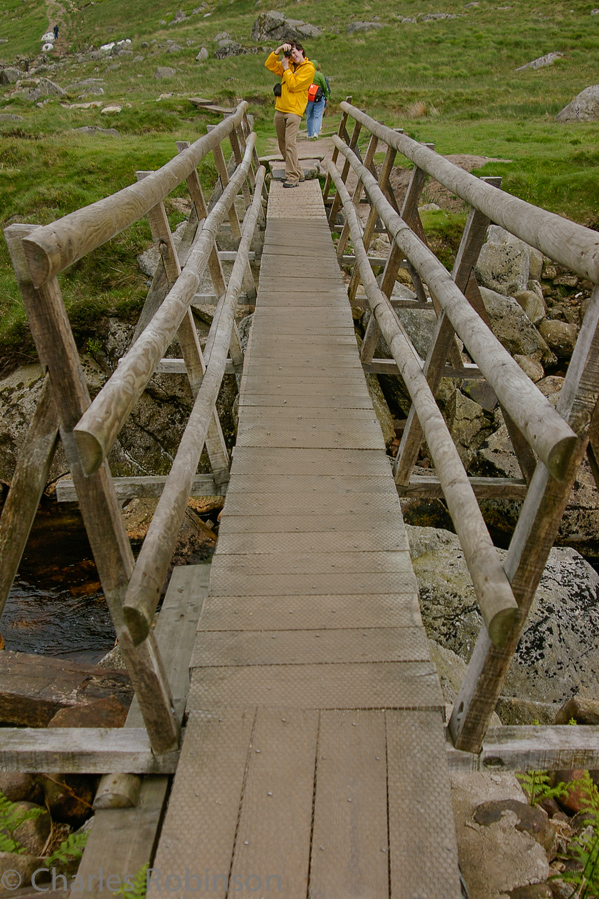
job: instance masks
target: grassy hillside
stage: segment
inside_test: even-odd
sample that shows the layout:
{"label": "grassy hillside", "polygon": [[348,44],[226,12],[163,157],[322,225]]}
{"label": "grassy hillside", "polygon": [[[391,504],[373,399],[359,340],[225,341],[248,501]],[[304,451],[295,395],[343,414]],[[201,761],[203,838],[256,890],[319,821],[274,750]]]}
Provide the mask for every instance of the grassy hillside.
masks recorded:
{"label": "grassy hillside", "polygon": [[[332,83],[333,99],[325,127],[332,132],[338,121],[338,102],[346,96],[388,125],[401,126],[416,139],[433,142],[439,152],[476,154],[509,160],[487,166],[483,172],[503,175],[505,190],[593,227],[599,216],[599,125],[593,124],[558,125],[554,115],[582,89],[597,82],[596,61],[599,48],[599,15],[592,15],[593,2],[545,2],[534,7],[526,0],[482,0],[466,4],[452,0],[403,0],[395,3],[355,0],[299,0],[289,5],[267,0],[192,0],[181,7],[165,0],[63,0],[58,18],[49,20],[43,0],[5,0],[0,15],[1,61],[31,66],[41,50],[41,35],[58,20],[60,31],[58,48],[47,61],[63,63],[44,74],[63,87],[88,78],[101,79],[104,96],[83,98],[122,105],[122,113],[110,118],[96,108],[65,109],[65,102],[53,98],[40,105],[10,95],[13,85],[0,87],[0,112],[23,116],[23,121],[0,121],[0,213],[3,225],[14,221],[47,222],[133,182],[135,169],[157,168],[175,153],[175,139],[193,140],[217,119],[196,112],[187,97],[201,95],[232,104],[237,96],[245,96],[256,119],[259,152],[264,152],[272,135],[272,76],[264,67],[264,51],[216,61],[214,37],[224,30],[245,47],[257,46],[249,36],[258,13],[273,8],[322,28],[323,36],[306,44],[308,54],[318,58]],[[141,223],[65,276],[63,289],[82,339],[102,312],[138,307],[146,288],[134,256],[149,243],[149,229]],[[23,313],[3,242],[0,248],[0,346],[28,354]],[[129,38],[133,56],[89,61],[83,54],[93,46]],[[515,68],[554,50],[564,54],[552,67],[516,72]],[[385,26],[375,31],[346,35],[348,23],[375,19]],[[118,128],[119,138],[75,132],[84,125]],[[176,69],[174,77],[158,81],[153,75],[159,65]],[[423,22],[423,14],[444,12],[456,17]],[[211,57],[201,64],[194,59],[202,46],[208,48]],[[181,24],[169,25],[180,7],[188,16]],[[202,175],[207,185],[215,175],[209,167]],[[182,48],[169,53],[169,40]]]}

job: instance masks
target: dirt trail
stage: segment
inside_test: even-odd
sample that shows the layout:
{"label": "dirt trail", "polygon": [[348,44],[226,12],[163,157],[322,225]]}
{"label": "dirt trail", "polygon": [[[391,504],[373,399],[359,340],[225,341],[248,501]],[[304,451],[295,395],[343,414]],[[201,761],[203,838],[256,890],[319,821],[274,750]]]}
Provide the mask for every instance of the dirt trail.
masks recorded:
{"label": "dirt trail", "polygon": [[66,15],[64,7],[60,0],[46,0],[46,6],[48,21],[48,26],[47,31],[52,31],[57,24],[59,28],[59,34],[57,39],[54,43],[53,55],[57,57],[61,56],[66,52],[67,44],[64,34],[66,27]]}

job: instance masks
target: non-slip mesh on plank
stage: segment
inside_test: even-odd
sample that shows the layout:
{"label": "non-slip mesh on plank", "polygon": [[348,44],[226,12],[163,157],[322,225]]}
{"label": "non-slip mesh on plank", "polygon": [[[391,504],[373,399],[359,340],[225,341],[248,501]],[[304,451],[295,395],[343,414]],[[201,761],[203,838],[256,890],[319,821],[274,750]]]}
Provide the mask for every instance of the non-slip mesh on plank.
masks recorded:
{"label": "non-slip mesh on plank", "polygon": [[384,663],[319,664],[197,668],[192,671],[188,705],[189,709],[217,709],[223,706],[245,706],[250,702],[268,706],[285,705],[291,707],[353,709],[357,708],[444,709],[444,702],[437,676],[432,666],[425,662],[382,662]]}
{"label": "non-slip mesh on plank", "polygon": [[[444,702],[422,623],[398,496],[356,348],[351,312],[316,181],[304,183],[291,192],[272,184],[261,276],[241,387],[239,428],[209,589],[198,624],[187,707],[189,722],[155,866],[163,875],[162,890],[152,884],[149,896],[168,891],[185,898],[198,894],[198,875],[209,878],[200,885],[205,894],[231,898],[239,889],[265,896],[275,891],[289,899],[346,899],[350,895],[408,899],[456,898],[457,859],[452,841],[443,724]],[[413,835],[404,797],[419,808],[414,785],[423,780],[427,813],[436,819],[428,835],[418,816]],[[188,873],[197,878],[189,885],[180,879]],[[440,862],[434,861],[438,842],[442,847]]]}
{"label": "non-slip mesh on plank", "polygon": [[423,626],[416,594],[412,590],[405,594],[361,595],[352,594],[329,596],[284,595],[243,597],[213,595],[205,599],[198,627],[198,633],[208,630],[309,630],[319,630],[327,628],[366,628]]}
{"label": "non-slip mesh on plank", "polygon": [[223,665],[276,665],[335,664],[351,662],[430,661],[428,641],[423,628],[408,628],[349,629],[316,631],[252,631],[224,633],[219,631],[205,632],[196,643],[190,667],[209,667]]}

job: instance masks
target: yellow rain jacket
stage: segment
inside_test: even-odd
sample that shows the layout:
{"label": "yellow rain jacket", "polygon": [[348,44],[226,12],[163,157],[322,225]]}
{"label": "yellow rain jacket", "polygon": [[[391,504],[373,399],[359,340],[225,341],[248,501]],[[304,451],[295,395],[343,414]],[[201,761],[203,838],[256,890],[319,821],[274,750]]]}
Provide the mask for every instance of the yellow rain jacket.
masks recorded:
{"label": "yellow rain jacket", "polygon": [[266,68],[282,78],[281,96],[276,98],[275,109],[281,112],[297,114],[301,117],[306,109],[308,101],[308,91],[315,75],[315,66],[306,58],[297,66],[291,60],[288,70],[284,69],[276,53],[272,52],[268,57],[265,63]]}

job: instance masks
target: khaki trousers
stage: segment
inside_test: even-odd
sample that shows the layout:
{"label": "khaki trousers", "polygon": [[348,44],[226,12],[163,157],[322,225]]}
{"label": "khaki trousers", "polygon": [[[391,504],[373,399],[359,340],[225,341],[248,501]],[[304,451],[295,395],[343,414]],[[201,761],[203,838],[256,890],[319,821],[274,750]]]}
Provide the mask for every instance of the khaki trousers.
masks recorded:
{"label": "khaki trousers", "polygon": [[278,145],[285,162],[285,173],[287,181],[297,183],[304,174],[299,162],[297,147],[297,136],[302,118],[296,114],[283,112],[276,110],[274,116],[274,123],[277,135]]}

